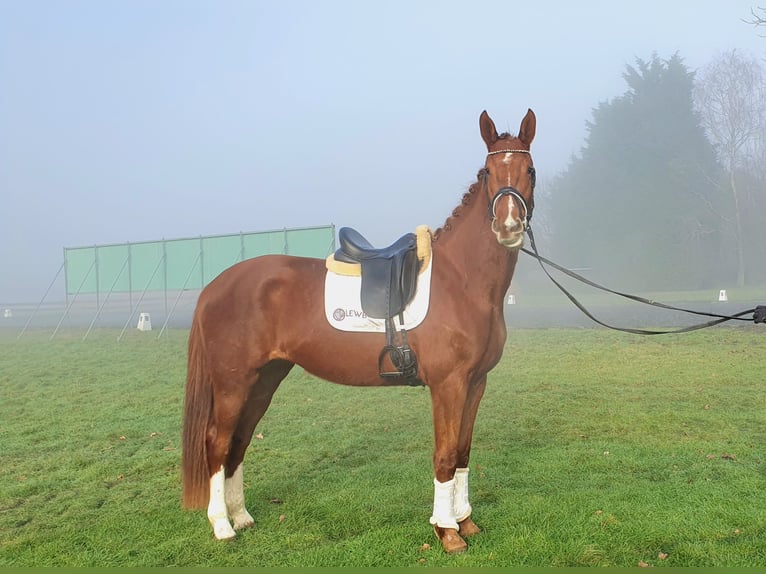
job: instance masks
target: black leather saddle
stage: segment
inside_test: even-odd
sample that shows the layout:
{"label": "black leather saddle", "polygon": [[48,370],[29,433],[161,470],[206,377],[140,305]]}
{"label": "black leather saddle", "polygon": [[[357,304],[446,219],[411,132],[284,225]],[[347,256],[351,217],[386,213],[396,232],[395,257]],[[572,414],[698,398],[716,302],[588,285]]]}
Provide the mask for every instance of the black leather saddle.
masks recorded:
{"label": "black leather saddle", "polygon": [[375,248],[357,231],[347,226],[339,229],[339,249],[333,254],[337,261],[361,264],[361,303],[363,312],[371,318],[388,319],[400,315],[414,296],[420,264],[417,254],[417,239],[415,233],[408,233],[387,247]]}

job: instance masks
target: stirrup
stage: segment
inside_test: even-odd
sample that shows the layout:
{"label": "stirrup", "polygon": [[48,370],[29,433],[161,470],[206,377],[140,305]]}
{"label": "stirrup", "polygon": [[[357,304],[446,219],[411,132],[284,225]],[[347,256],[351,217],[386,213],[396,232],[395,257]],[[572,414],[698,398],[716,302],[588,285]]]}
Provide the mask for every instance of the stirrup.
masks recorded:
{"label": "stirrup", "polygon": [[[423,384],[417,377],[418,369],[417,358],[414,352],[409,345],[407,340],[405,328],[401,328],[401,345],[395,344],[396,332],[394,328],[393,319],[390,318],[385,321],[387,343],[381,351],[378,361],[378,368],[379,376],[386,379],[403,379],[409,384],[413,386],[422,386]],[[387,355],[397,371],[383,371],[383,363]],[[403,319],[400,313],[400,323],[403,323]]]}

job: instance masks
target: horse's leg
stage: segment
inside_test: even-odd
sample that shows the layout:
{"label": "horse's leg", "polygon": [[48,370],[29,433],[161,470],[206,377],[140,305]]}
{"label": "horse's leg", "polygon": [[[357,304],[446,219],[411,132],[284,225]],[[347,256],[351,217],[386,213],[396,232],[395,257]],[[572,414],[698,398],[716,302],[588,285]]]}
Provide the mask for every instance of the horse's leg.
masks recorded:
{"label": "horse's leg", "polygon": [[430,521],[445,551],[449,553],[465,552],[467,545],[458,532],[459,528],[455,513],[455,472],[458,461],[458,444],[467,391],[465,382],[453,378],[431,388],[431,393],[434,428],[435,446],[433,458],[434,474],[434,502],[433,511]]}
{"label": "horse's leg", "polygon": [[460,536],[467,537],[480,533],[480,529],[471,519],[472,508],[469,501],[468,479],[469,471],[468,466],[472,441],[473,429],[480,402],[485,391],[487,379],[486,375],[469,387],[467,399],[465,405],[458,442],[458,452],[457,467],[455,473],[455,514],[459,527]]}
{"label": "horse's leg", "polygon": [[235,531],[255,525],[254,520],[245,507],[244,493],[243,464],[240,463],[231,476],[225,478],[224,489],[224,497],[228,515]]}
{"label": "horse's leg", "polygon": [[225,477],[223,464],[213,473],[210,479],[210,494],[207,512],[208,519],[213,529],[215,538],[219,540],[226,540],[234,538],[236,534],[229,521],[226,509],[225,494]]}
{"label": "horse's leg", "polygon": [[[250,402],[250,396],[256,397],[252,400],[257,404],[259,398],[267,397],[260,412],[260,417],[268,406],[271,396],[282,379],[270,384],[268,374],[262,391],[259,387],[259,374],[249,376],[243,375],[227,378],[225,382],[214,385],[214,397],[212,419],[208,429],[207,444],[208,463],[210,475],[210,492],[207,515],[217,539],[222,540],[234,538],[236,534],[229,521],[226,497],[226,479],[229,478],[230,499],[235,506],[240,495],[234,493],[240,490],[241,472],[236,473],[245,449],[249,443],[255,423],[250,424],[246,407]],[[246,421],[242,424],[246,429],[251,426],[249,434],[244,432],[240,437],[248,439],[242,447],[240,440],[233,444],[235,434],[244,415]],[[233,448],[242,452],[237,464],[227,465]],[[246,522],[247,518],[238,512],[240,522]],[[219,375],[217,380],[224,378]]]}
{"label": "horse's leg", "polygon": [[233,436],[225,470],[225,501],[228,514],[236,531],[254,525],[254,520],[246,509],[245,504],[243,477],[243,461],[246,450],[251,441],[256,426],[268,409],[274,393],[282,381],[290,371],[294,364],[286,361],[272,361],[259,370],[256,383],[251,389],[246,403]]}

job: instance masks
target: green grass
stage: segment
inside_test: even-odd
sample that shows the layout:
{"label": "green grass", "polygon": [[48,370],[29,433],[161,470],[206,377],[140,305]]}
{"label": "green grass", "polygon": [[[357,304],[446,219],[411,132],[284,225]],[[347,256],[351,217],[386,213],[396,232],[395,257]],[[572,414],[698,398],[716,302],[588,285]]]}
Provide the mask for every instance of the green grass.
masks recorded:
{"label": "green grass", "polygon": [[745,566],[766,564],[766,460],[765,327],[717,328],[680,336],[642,338],[599,330],[511,330],[503,362],[491,374],[475,432],[471,480],[474,519],[485,531],[469,541],[469,552],[458,556],[443,555],[428,523],[432,499],[432,433],[428,390],[412,388],[355,389],[318,381],[297,368],[283,384],[258,429],[245,462],[246,501],[258,525],[230,543],[215,542],[203,511],[180,510],[180,435],[187,332],[171,330],[165,338],[132,330],[118,343],[116,331],[98,331],[82,342],[82,333],[60,334],[51,342],[47,333],[0,334],[0,566],[509,566],[636,566],[640,561],[657,566]]}

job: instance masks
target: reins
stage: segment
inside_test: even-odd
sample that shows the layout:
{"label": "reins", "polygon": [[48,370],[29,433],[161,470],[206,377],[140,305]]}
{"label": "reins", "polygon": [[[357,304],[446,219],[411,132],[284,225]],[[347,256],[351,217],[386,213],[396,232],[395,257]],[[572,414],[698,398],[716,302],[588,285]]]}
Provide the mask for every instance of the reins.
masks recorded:
{"label": "reins", "polygon": [[[508,186],[498,190],[489,203],[489,218],[495,219],[497,202],[503,197],[508,196],[519,203],[523,211],[522,224],[529,237],[532,251],[521,247],[521,251],[536,259],[545,274],[579,310],[596,323],[610,329],[638,335],[652,335],[685,333],[717,325],[732,320],[747,321],[751,320],[755,323],[766,323],[766,306],[761,305],[732,315],[726,315],[689,309],[666,304],[608,288],[592,281],[541,256],[538,251],[530,224],[531,210],[522,195],[514,187]],[[596,289],[637,302],[660,308],[713,318],[709,321],[675,329],[654,330],[620,327],[608,324],[594,316],[587,308],[558,281],[549,272],[546,265]],[[504,149],[489,152],[488,156],[497,154],[520,153],[529,154],[529,151],[521,149]],[[488,186],[488,168],[484,167],[482,176],[485,190]],[[530,167],[529,172],[534,190],[535,169]],[[751,314],[753,317],[744,317]]]}
{"label": "reins", "polygon": [[[766,323],[766,306],[760,306],[731,315],[725,315],[688,309],[665,304],[638,296],[613,290],[594,282],[539,255],[531,227],[527,227],[527,233],[530,239],[532,251],[522,247],[521,251],[536,259],[547,276],[567,297],[574,305],[588,317],[595,322],[610,329],[640,335],[652,335],[682,333],[693,331],[720,324],[732,320],[747,321],[751,320],[755,323]],[[559,282],[551,275],[545,264],[583,283],[600,290],[641,303],[665,309],[683,312],[701,316],[714,317],[713,320],[677,329],[663,330],[650,330],[619,327],[605,323],[597,318],[590,312]],[[743,317],[752,313],[752,318]]]}

